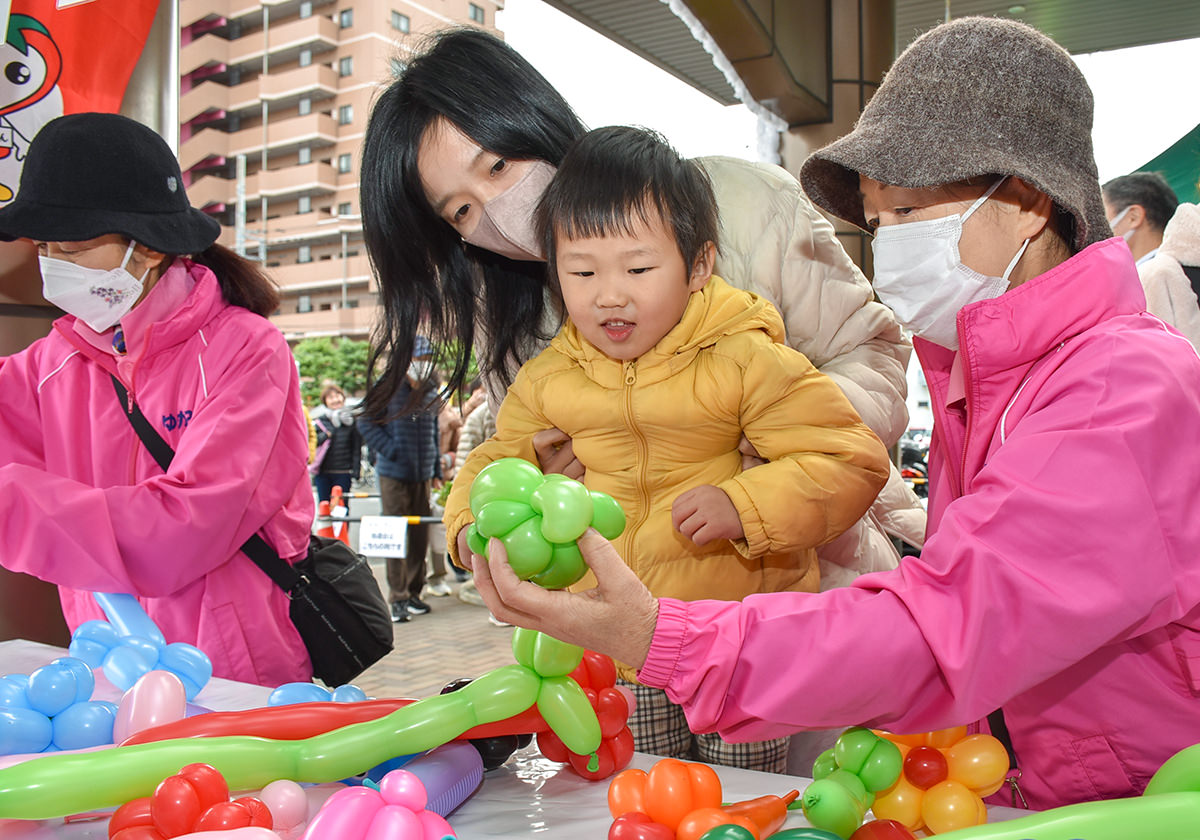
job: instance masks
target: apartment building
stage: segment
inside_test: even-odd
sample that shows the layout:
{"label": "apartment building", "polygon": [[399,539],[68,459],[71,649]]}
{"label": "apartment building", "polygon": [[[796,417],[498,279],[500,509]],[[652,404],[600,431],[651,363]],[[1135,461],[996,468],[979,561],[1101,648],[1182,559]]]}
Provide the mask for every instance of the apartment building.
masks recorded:
{"label": "apartment building", "polygon": [[180,159],[191,202],[217,218],[224,228],[219,242],[263,263],[281,288],[284,300],[273,319],[291,342],[308,337],[337,335],[361,339],[368,337],[376,316],[377,292],[363,244],[358,189],[360,148],[374,94],[422,35],[452,25],[473,25],[495,31],[495,13],[503,8],[503,0],[267,0],[180,0]]}

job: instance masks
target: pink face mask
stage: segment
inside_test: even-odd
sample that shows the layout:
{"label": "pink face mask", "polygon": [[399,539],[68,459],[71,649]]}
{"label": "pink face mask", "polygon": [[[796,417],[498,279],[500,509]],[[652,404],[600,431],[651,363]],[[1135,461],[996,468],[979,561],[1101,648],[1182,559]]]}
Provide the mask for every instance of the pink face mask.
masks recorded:
{"label": "pink face mask", "polygon": [[476,246],[515,260],[544,261],[544,249],[534,230],[533,217],[535,209],[556,171],[556,167],[544,161],[531,161],[525,174],[506,190],[483,204],[479,221],[474,231],[462,239]]}

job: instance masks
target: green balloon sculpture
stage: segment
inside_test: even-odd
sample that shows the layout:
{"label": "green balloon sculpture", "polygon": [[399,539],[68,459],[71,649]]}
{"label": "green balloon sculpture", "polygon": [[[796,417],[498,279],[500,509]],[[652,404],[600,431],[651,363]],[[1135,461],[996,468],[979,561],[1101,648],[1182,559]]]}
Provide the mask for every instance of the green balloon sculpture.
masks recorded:
{"label": "green balloon sculpture", "polygon": [[470,508],[476,520],[468,528],[468,544],[473,552],[486,556],[488,538],[496,537],[504,544],[510,564],[521,580],[529,580],[548,589],[564,588],[582,579],[588,568],[574,542],[591,526],[608,539],[615,539],[624,529],[627,520],[619,504],[608,494],[588,490],[582,483],[558,474],[545,475],[533,464],[518,458],[504,458],[489,464],[478,473],[470,489]]}

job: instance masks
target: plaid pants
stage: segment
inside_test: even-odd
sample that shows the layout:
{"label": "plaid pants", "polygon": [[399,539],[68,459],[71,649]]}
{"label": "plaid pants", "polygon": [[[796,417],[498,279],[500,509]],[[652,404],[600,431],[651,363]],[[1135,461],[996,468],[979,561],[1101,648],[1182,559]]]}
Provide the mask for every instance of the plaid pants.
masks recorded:
{"label": "plaid pants", "polygon": [[636,709],[627,721],[634,738],[635,750],[659,756],[730,766],[779,774],[786,772],[789,741],[787,737],[760,742],[744,743],[727,743],[716,734],[696,734],[690,730],[682,708],[669,700],[663,690],[619,680],[620,684],[632,689],[636,700]]}

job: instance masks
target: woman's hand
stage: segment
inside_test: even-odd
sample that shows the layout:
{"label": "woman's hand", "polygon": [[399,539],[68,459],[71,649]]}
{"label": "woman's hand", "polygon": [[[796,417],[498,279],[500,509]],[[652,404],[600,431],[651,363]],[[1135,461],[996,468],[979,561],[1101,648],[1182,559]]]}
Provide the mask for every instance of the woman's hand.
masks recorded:
{"label": "woman's hand", "polygon": [[610,656],[637,669],[643,665],[653,637],[658,611],[658,602],[618,555],[613,545],[595,530],[590,528],[578,541],[578,547],[597,579],[597,587],[574,594],[565,590],[546,590],[533,583],[519,579],[508,564],[503,544],[496,537],[490,540],[488,548],[490,560],[478,555],[471,555],[475,583],[479,593],[494,616],[502,621],[543,632],[556,638]]}
{"label": "woman's hand", "polygon": [[742,467],[743,471],[768,463],[768,460],[762,458],[753,444],[747,438],[744,433],[739,440],[738,450],[742,457]]}
{"label": "woman's hand", "polygon": [[571,438],[558,428],[550,428],[533,434],[532,443],[543,474],[558,473],[579,481],[583,480],[585,469],[574,455]]}
{"label": "woman's hand", "polygon": [[678,532],[699,546],[718,539],[734,540],[743,538],[745,534],[737,509],[726,493],[713,485],[700,485],[679,495],[672,504],[672,524]]}

